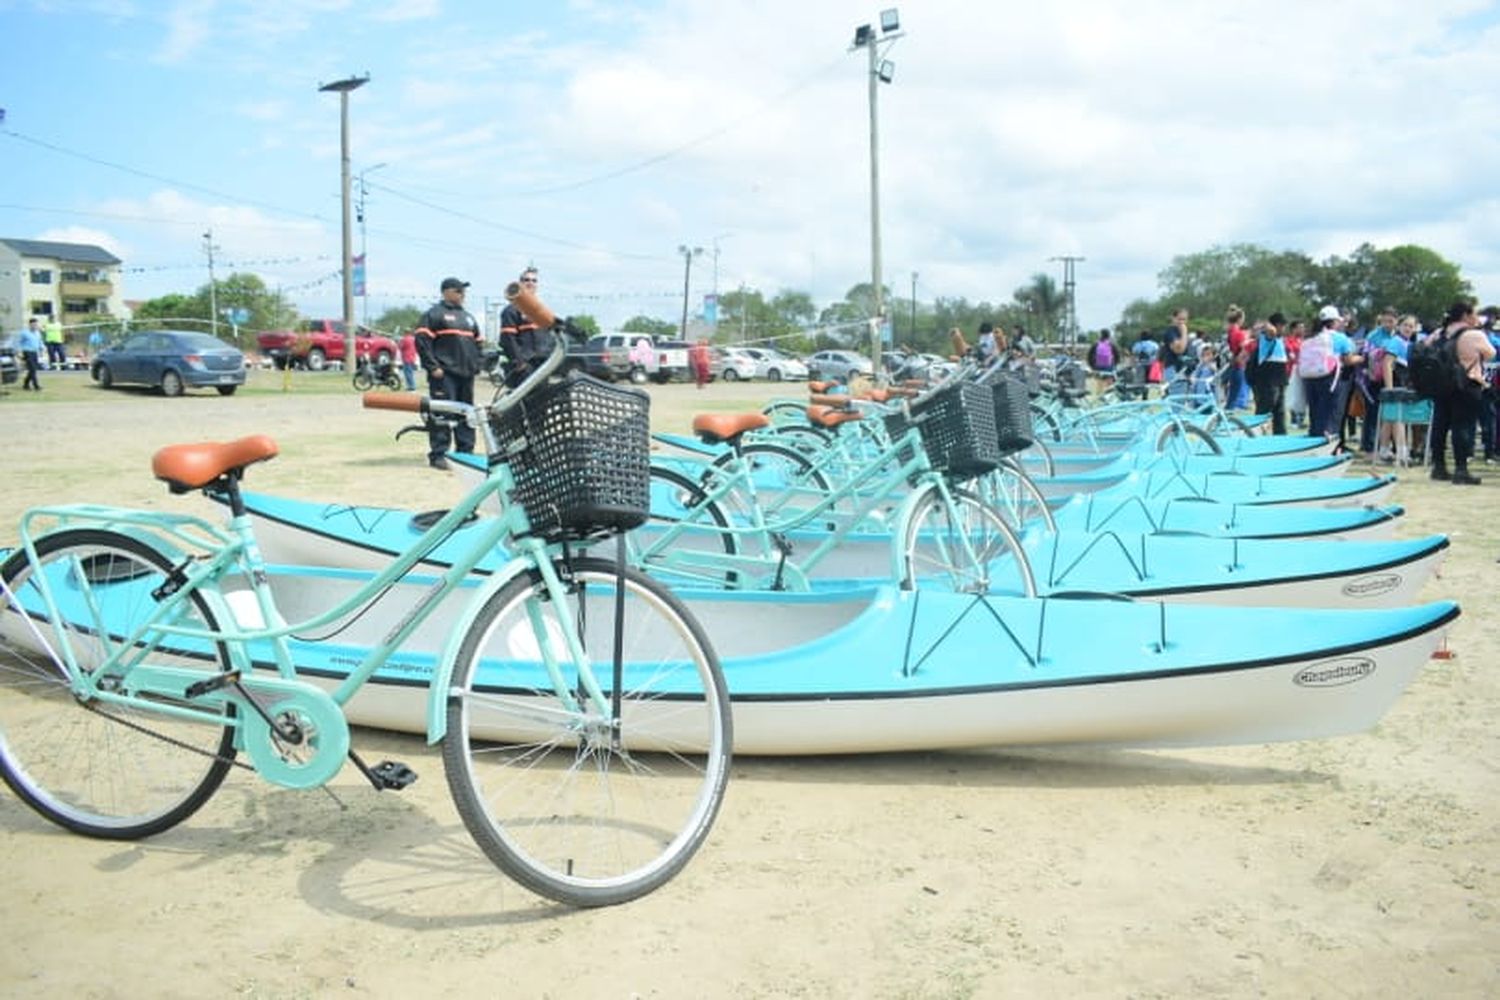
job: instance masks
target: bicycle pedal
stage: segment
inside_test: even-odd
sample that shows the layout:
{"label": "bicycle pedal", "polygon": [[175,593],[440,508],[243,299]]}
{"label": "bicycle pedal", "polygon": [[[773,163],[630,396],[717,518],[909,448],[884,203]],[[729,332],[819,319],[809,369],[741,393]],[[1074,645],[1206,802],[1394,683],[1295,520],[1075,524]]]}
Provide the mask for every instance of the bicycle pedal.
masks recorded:
{"label": "bicycle pedal", "polygon": [[401,790],[418,780],[418,774],[405,764],[397,761],[384,760],[371,767],[369,772],[381,790]]}

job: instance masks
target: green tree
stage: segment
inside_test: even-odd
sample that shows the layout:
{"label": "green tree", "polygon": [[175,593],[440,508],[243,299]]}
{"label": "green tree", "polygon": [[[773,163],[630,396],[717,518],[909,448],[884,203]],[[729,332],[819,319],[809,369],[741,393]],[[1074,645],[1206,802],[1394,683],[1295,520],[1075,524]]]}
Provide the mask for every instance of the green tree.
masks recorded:
{"label": "green tree", "polygon": [[1382,251],[1365,242],[1347,258],[1331,257],[1318,268],[1313,293],[1314,301],[1338,304],[1342,308],[1355,310],[1363,323],[1368,324],[1378,310],[1390,306],[1400,313],[1412,313],[1428,324],[1435,322],[1456,299],[1472,297],[1472,286],[1461,274],[1458,267],[1430,249],[1415,245],[1401,245]]}
{"label": "green tree", "polygon": [[794,290],[782,291],[768,301],[759,290],[742,287],[719,295],[719,316],[714,341],[726,344],[769,344],[791,351],[806,350],[810,342],[805,332],[818,313],[808,293]]}
{"label": "green tree", "polygon": [[423,310],[415,306],[400,306],[386,309],[371,325],[374,329],[392,337],[399,337],[415,329],[420,323]]}
{"label": "green tree", "polygon": [[1055,341],[1058,337],[1066,302],[1064,295],[1050,275],[1040,273],[1033,275],[1028,284],[1018,287],[1013,294],[1016,304],[1026,311],[1027,319],[1025,323],[1027,331],[1033,340],[1039,343]]}
{"label": "green tree", "polygon": [[637,315],[625,321],[620,328],[622,332],[633,333],[641,333],[656,337],[670,338],[675,336],[679,330],[679,325],[674,322],[641,315]]}
{"label": "green tree", "polygon": [[1319,271],[1307,255],[1291,251],[1276,252],[1253,244],[1235,244],[1175,258],[1158,278],[1163,297],[1143,310],[1128,310],[1122,320],[1122,329],[1160,328],[1166,325],[1174,308],[1188,308],[1193,328],[1215,331],[1222,329],[1225,312],[1230,305],[1238,305],[1252,321],[1278,311],[1290,317],[1307,315],[1316,299],[1314,287]]}
{"label": "green tree", "polygon": [[578,314],[567,317],[569,321],[584,337],[592,337],[600,334],[600,328],[597,319],[590,314]]}
{"label": "green tree", "polygon": [[133,311],[133,321],[138,325],[151,326],[167,329],[184,329],[202,331],[208,327],[208,310],[206,296],[201,302],[194,296],[177,293],[171,293],[142,302]]}

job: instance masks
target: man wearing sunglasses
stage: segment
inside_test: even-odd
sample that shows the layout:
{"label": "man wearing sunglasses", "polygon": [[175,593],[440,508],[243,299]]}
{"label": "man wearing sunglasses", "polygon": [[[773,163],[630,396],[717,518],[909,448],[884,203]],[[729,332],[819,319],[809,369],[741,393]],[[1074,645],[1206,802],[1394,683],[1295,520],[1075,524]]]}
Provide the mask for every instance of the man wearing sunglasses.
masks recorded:
{"label": "man wearing sunglasses", "polygon": [[[419,361],[427,375],[430,397],[438,399],[450,399],[468,403],[473,403],[474,376],[481,368],[481,332],[477,319],[464,308],[465,291],[469,283],[450,276],[440,283],[441,300],[424,314],[415,332]],[[445,471],[450,467],[445,455],[451,444],[460,452],[473,452],[475,447],[475,430],[464,422],[455,426],[441,420],[430,424],[428,461],[432,468]]]}
{"label": "man wearing sunglasses", "polygon": [[[508,304],[501,314],[499,344],[507,360],[507,385],[516,386],[525,376],[535,360],[546,355],[552,346],[549,340],[514,304]],[[538,273],[535,267],[528,267],[520,273],[518,280],[524,290],[535,294],[538,289]]]}

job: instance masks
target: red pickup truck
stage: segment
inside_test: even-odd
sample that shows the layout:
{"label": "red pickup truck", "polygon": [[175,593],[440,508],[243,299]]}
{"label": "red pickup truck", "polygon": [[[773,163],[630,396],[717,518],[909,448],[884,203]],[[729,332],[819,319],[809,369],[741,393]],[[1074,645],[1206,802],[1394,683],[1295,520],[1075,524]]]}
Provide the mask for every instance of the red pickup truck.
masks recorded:
{"label": "red pickup truck", "polygon": [[[285,369],[289,364],[316,371],[323,370],[329,362],[343,361],[345,356],[345,326],[343,320],[315,319],[301,322],[296,330],[264,331],[257,335],[258,345],[262,353],[271,358],[276,369]],[[397,356],[397,343],[390,338],[361,326],[356,328],[355,347],[357,359],[372,358],[378,363],[393,361]]]}

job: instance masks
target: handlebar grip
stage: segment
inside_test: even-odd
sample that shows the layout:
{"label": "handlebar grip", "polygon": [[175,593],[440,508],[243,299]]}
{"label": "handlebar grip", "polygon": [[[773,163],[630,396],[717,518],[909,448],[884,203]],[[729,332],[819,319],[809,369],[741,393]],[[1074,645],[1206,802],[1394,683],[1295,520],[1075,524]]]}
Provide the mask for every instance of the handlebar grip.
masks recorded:
{"label": "handlebar grip", "polygon": [[422,409],[423,397],[418,395],[372,392],[362,393],[362,407],[368,409],[377,409],[419,413]]}
{"label": "handlebar grip", "polygon": [[557,323],[557,317],[548,307],[543,304],[534,292],[525,289],[517,282],[512,282],[505,289],[506,299],[520,310],[524,317],[541,329],[549,329]]}

